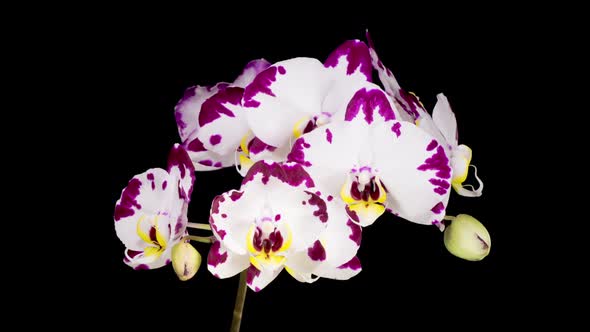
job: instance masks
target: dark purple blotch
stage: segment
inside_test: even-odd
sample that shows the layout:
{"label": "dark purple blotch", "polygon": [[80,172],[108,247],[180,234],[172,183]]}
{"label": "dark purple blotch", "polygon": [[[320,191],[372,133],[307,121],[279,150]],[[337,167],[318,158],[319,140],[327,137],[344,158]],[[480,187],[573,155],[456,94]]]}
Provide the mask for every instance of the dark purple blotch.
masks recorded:
{"label": "dark purple blotch", "polygon": [[324,261],[326,258],[326,253],[324,248],[320,242],[319,240],[316,240],[312,246],[312,247],[308,248],[308,255],[312,260],[317,261]]}
{"label": "dark purple blotch", "polygon": [[123,191],[121,195],[121,199],[115,207],[114,217],[115,221],[119,221],[120,219],[128,217],[134,215],[134,209],[141,209],[141,205],[135,200],[140,193],[141,181],[136,178],[132,178],[128,183],[127,187]]}
{"label": "dark purple blotch", "polygon": [[394,120],[396,119],[395,114],[388,99],[382,91],[378,89],[367,90],[365,87],[356,92],[347,105],[345,116],[345,121],[352,121],[358,114],[362,107],[362,110],[365,116],[365,121],[370,125],[374,119],[374,112],[375,108],[379,108],[379,114],[385,121]]}
{"label": "dark purple blotch", "polygon": [[208,265],[215,267],[220,264],[225,262],[226,261],[228,256],[227,252],[221,254],[220,247],[220,243],[219,241],[215,241],[211,246],[208,257]]}

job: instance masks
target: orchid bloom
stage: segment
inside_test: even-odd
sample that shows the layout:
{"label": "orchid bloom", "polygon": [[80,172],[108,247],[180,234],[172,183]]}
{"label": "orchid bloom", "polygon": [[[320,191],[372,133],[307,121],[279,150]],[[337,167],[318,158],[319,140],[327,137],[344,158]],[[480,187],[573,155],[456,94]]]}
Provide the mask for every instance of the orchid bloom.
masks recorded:
{"label": "orchid bloom", "polygon": [[314,182],[301,165],[293,163],[280,163],[265,161],[259,161],[252,166],[244,179],[240,190],[232,190],[216,197],[212,204],[210,219],[211,228],[217,241],[213,243],[208,256],[208,268],[217,278],[227,278],[248,269],[247,283],[252,290],[258,291],[266,286],[285,268],[296,280],[303,282],[312,282],[316,280],[311,274],[337,279],[347,279],[360,272],[360,264],[355,255],[360,245],[361,235],[360,227],[351,222],[341,206],[329,195],[324,200],[314,188]]}
{"label": "orchid bloom", "polygon": [[181,242],[186,234],[187,216],[187,210],[195,179],[193,165],[186,151],[180,145],[175,144],[169,155],[167,170],[159,168],[153,168],[132,178],[116,203],[114,217],[116,234],[126,247],[124,261],[128,265],[135,269],[155,269],[170,263],[172,249],[177,243]]}
{"label": "orchid bloom", "polygon": [[279,62],[274,64],[262,72],[245,88],[243,104],[246,109],[246,116],[249,126],[254,134],[262,141],[276,147],[289,146],[293,140],[317,127],[329,122],[339,106],[342,90],[351,90],[347,87],[362,84],[370,84],[372,75],[371,60],[366,44],[357,40],[351,40],[344,43],[331,53],[323,65],[319,60],[311,58],[295,58]]}
{"label": "orchid bloom", "polygon": [[370,90],[363,88],[356,92],[348,103],[343,115],[344,121],[335,121],[300,137],[295,143],[287,161],[303,164],[316,182],[317,187],[327,194],[338,196],[346,203],[346,209],[351,218],[363,226],[371,225],[386,209],[408,220],[423,224],[434,224],[441,227],[449,194],[450,162],[444,149],[434,137],[411,123],[397,121],[393,107],[383,91],[377,87]]}
{"label": "orchid bloom", "polygon": [[[463,186],[463,183],[467,177],[472,155],[471,149],[467,146],[462,144],[458,145],[458,134],[456,118],[451,108],[447,99],[442,93],[437,95],[437,102],[434,108],[431,116],[425,109],[423,105],[415,94],[407,92],[401,88],[391,71],[383,65],[376,52],[373,44],[367,31],[367,33],[372,63],[377,72],[386,92],[394,99],[396,104],[403,110],[401,120],[408,121],[414,123],[435,137],[442,145],[451,158],[452,174],[451,183],[456,192],[462,196],[477,197],[482,195],[483,183],[477,175],[477,168],[473,165],[475,171],[474,175],[479,184],[478,190],[470,185]],[[471,186],[471,190],[466,188]]]}
{"label": "orchid bloom", "polygon": [[218,83],[212,87],[196,86],[187,89],[175,108],[175,116],[180,137],[192,160],[197,171],[203,171],[214,170],[235,165],[236,153],[240,148],[252,143],[255,138],[249,132],[242,105],[242,99],[245,86],[251,83],[255,76],[269,67],[270,63],[263,59],[250,61],[246,66],[243,71],[233,83]]}

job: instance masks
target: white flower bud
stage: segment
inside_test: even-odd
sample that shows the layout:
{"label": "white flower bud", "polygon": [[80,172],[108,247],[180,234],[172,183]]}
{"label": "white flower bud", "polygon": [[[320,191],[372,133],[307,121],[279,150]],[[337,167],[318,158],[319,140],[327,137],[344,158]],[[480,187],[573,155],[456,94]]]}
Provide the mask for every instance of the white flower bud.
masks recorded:
{"label": "white flower bud", "polygon": [[197,250],[189,243],[185,242],[181,242],[172,247],[172,265],[177,275],[180,280],[185,281],[191,279],[195,275],[199,268],[201,263],[201,256]]}
{"label": "white flower bud", "polygon": [[450,253],[460,258],[471,261],[480,261],[489,254],[491,246],[491,238],[486,228],[476,219],[469,215],[461,214],[452,220],[450,226],[447,226],[444,233],[444,242],[445,246]]}

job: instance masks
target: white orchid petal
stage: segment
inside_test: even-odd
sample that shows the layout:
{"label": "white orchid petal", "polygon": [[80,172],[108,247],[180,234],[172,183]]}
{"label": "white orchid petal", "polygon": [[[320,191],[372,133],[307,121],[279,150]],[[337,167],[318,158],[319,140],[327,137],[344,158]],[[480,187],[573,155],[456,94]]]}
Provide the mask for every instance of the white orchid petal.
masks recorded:
{"label": "white orchid petal", "polygon": [[372,146],[375,151],[375,159],[374,164],[387,192],[387,199],[386,206],[404,218],[411,221],[424,224],[430,224],[434,221],[431,209],[441,201],[446,202],[450,193],[451,168],[449,159],[443,147],[429,135],[411,123],[401,122],[390,126],[384,123],[376,126],[372,132]]}
{"label": "white orchid petal", "polygon": [[264,207],[264,198],[257,196],[257,193],[250,191],[241,191],[233,190],[214,197],[212,204],[209,222],[213,232],[217,239],[223,242],[224,246],[236,254],[245,255],[247,252],[246,236],[252,224],[260,214]]}
{"label": "white orchid petal", "polygon": [[226,247],[225,247],[223,243],[219,241],[215,241],[211,246],[208,256],[207,263],[209,271],[217,278],[226,278],[231,277],[241,272],[250,266],[248,255],[240,255],[233,252]]}
{"label": "white orchid petal", "polygon": [[330,81],[324,67],[318,60],[310,58],[295,58],[277,63],[263,71],[245,88],[243,105],[246,109],[246,115],[249,126],[255,135],[267,144],[274,146],[282,146],[288,143],[293,131],[293,127],[302,116],[320,114],[322,102],[329,87]]}
{"label": "white orchid petal", "polygon": [[238,147],[243,136],[248,133],[248,128],[243,108],[241,103],[244,90],[245,89],[231,86],[220,90],[203,103],[199,115],[199,130],[197,136],[207,150],[223,156],[233,154]]}
{"label": "white orchid petal", "polygon": [[180,137],[183,143],[187,142],[190,136],[194,134],[199,128],[198,120],[202,104],[210,97],[217,93],[220,87],[226,87],[229,83],[219,83],[216,85],[211,87],[203,86],[196,86],[186,89],[182,98],[175,107],[175,117],[177,124]]}
{"label": "white orchid petal", "polygon": [[361,243],[362,235],[362,228],[351,219],[346,212],[344,202],[337,198],[329,196],[325,199],[328,209],[328,213],[329,217],[328,224],[326,231],[322,233],[320,240],[326,252],[326,259],[325,264],[335,267],[339,266],[347,262],[356,255]]}
{"label": "white orchid petal", "polygon": [[372,78],[371,57],[367,45],[363,42],[359,40],[350,40],[343,43],[330,54],[324,64],[325,67],[329,69],[329,73],[336,79],[343,80],[347,79],[350,80],[354,79],[371,82]]}
{"label": "white orchid petal", "polygon": [[455,147],[458,143],[458,139],[457,124],[456,118],[451,108],[447,98],[441,93],[437,95],[437,102],[433,110],[432,114],[432,118],[436,127],[440,130],[441,134],[445,137],[447,143]]}
{"label": "white orchid petal", "polygon": [[360,260],[355,256],[347,262],[339,266],[335,267],[325,265],[316,270],[314,273],[323,278],[326,278],[338,280],[347,280],[355,276],[362,271]]}
{"label": "white orchid petal", "polygon": [[220,155],[206,149],[204,145],[196,135],[193,135],[184,146],[188,153],[196,171],[207,171],[216,170],[234,165],[234,154]]}
{"label": "white orchid petal", "polygon": [[132,178],[122,192],[121,197],[116,203],[114,217],[116,234],[128,249],[136,251],[142,251],[149,245],[138,233],[138,226],[145,231],[149,231],[150,226],[157,224],[160,231],[165,233],[164,238],[168,239],[170,235],[170,229],[175,229],[177,221],[185,220],[180,216],[186,210],[182,207],[187,203],[179,195],[178,179],[162,169],[154,168]]}
{"label": "white orchid petal", "polygon": [[271,64],[267,60],[263,59],[257,59],[249,62],[244,68],[241,74],[234,81],[232,85],[234,86],[243,88],[250,84],[258,74],[268,68]]}
{"label": "white orchid petal", "polygon": [[283,268],[281,267],[275,270],[267,269],[263,270],[259,270],[251,264],[248,270],[247,280],[247,284],[253,291],[257,292],[265,287],[277,277]]}
{"label": "white orchid petal", "polygon": [[364,118],[369,123],[377,120],[384,121],[389,121],[399,118],[399,112],[396,107],[392,98],[382,91],[380,87],[375,84],[366,81],[352,80],[342,80],[335,83],[329,91],[323,103],[323,111],[332,114],[332,121],[350,121],[357,116]]}
{"label": "white orchid petal", "polygon": [[351,122],[333,122],[304,135],[295,142],[291,152],[287,157],[289,161],[298,163],[306,167],[306,169],[316,181],[316,185],[321,191],[337,197],[341,187],[354,165],[359,165],[362,161],[359,156],[365,144],[364,137],[368,137],[369,127],[361,121]]}

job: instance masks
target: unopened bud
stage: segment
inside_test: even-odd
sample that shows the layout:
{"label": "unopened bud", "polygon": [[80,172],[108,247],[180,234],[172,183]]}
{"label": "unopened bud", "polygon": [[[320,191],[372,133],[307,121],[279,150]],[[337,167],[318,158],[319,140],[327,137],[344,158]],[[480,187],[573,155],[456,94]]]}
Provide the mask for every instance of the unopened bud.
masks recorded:
{"label": "unopened bud", "polygon": [[480,261],[489,254],[491,246],[491,238],[486,228],[476,219],[469,215],[461,214],[452,219],[451,225],[446,227],[444,234],[444,242],[445,246],[450,253],[460,258],[471,261]]}
{"label": "unopened bud", "polygon": [[172,247],[172,265],[177,275],[180,280],[185,281],[191,279],[195,275],[199,268],[201,263],[201,256],[197,250],[189,243],[185,242],[181,242]]}

